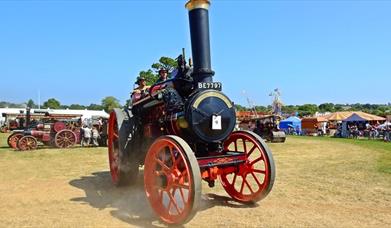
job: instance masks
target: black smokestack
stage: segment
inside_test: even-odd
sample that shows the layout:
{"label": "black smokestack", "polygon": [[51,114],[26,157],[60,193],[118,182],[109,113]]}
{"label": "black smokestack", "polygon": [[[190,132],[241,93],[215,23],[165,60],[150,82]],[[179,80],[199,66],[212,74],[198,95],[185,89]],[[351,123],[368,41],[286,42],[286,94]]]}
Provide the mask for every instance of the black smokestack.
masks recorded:
{"label": "black smokestack", "polygon": [[26,107],[26,119],[25,126],[26,124],[25,129],[25,130],[29,130],[28,129],[30,125],[31,119],[31,112],[30,107]]}
{"label": "black smokestack", "polygon": [[210,42],[209,35],[209,23],[208,8],[210,4],[208,0],[191,0],[187,2],[186,7],[189,11],[189,18],[191,41],[192,48],[193,66],[193,75],[195,83],[200,82],[211,82],[213,81],[212,77],[214,73],[211,68]]}

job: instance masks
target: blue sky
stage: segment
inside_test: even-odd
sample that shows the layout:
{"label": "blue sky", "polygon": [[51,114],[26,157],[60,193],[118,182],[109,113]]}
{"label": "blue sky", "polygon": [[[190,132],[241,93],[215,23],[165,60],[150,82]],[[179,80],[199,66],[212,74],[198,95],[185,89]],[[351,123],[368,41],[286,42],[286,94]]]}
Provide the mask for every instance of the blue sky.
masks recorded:
{"label": "blue sky", "polygon": [[[212,58],[212,66],[216,73],[215,80],[223,82],[223,90],[237,103],[247,105],[246,96],[259,105],[267,105],[272,102],[268,94],[275,88],[280,88],[285,104],[295,104],[332,102],[337,103],[391,103],[391,1],[232,1],[214,0],[210,10],[210,19]],[[139,71],[146,69],[161,56],[176,57],[184,46],[190,57],[190,44],[187,11],[184,7],[184,1],[74,1],[0,1],[0,100],[23,102],[30,98],[36,101],[40,90],[42,102],[53,96],[64,104],[78,103],[82,104],[99,103],[104,96],[112,95],[124,102],[127,98]]]}

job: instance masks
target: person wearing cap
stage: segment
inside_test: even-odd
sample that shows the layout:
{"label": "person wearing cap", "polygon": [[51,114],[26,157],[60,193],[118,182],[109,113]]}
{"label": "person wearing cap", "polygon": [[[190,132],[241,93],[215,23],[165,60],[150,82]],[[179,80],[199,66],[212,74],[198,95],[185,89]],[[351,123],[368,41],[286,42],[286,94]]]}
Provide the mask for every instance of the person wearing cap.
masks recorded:
{"label": "person wearing cap", "polygon": [[159,73],[159,79],[155,82],[158,83],[159,83],[167,80],[168,76],[168,73],[166,69],[162,68],[161,68],[158,73]]}
{"label": "person wearing cap", "polygon": [[138,84],[138,87],[133,90],[133,93],[139,93],[139,94],[143,93],[151,87],[146,85],[146,81],[145,78],[140,76],[140,77],[137,78],[137,80],[136,84]]}

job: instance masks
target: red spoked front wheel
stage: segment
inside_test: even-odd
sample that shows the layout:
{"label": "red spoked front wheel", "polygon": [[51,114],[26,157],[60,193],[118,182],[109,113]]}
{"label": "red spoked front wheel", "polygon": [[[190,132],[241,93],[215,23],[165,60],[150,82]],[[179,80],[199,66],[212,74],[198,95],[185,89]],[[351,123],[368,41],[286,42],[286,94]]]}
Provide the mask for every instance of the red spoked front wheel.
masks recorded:
{"label": "red spoked front wheel", "polygon": [[165,222],[171,224],[180,224],[185,223],[191,219],[195,215],[201,195],[201,181],[200,170],[197,161],[193,152],[186,142],[177,136],[164,136],[159,138],[153,143],[148,152],[145,159],[144,176],[144,182],[146,194],[151,206],[156,214]]}
{"label": "red spoked front wheel", "polygon": [[18,149],[22,151],[30,150],[34,150],[37,149],[38,145],[36,138],[32,136],[24,136],[19,139],[17,145],[18,143]]}
{"label": "red spoked front wheel", "polygon": [[252,132],[246,131],[237,131],[232,133],[224,143],[224,147],[225,151],[240,152],[245,153],[246,157],[246,161],[238,167],[237,172],[224,174],[220,176],[221,181],[224,188],[229,195],[236,200],[245,203],[257,202],[267,196],[273,187],[275,175],[275,166],[271,152],[265,142],[257,135]]}
{"label": "red spoked front wheel", "polygon": [[7,142],[9,146],[10,147],[14,149],[17,149],[17,144],[19,139],[23,137],[23,134],[21,133],[14,133],[12,134],[8,137]]}

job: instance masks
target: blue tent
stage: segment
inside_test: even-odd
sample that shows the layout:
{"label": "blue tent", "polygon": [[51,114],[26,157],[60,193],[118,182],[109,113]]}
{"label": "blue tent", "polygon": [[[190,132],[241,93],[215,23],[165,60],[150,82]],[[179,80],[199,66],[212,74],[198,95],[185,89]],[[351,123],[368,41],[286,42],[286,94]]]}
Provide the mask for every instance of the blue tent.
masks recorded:
{"label": "blue tent", "polygon": [[279,127],[280,129],[286,131],[290,127],[294,128],[296,133],[299,134],[301,133],[301,119],[300,119],[297,117],[293,116],[281,121],[280,120]]}

